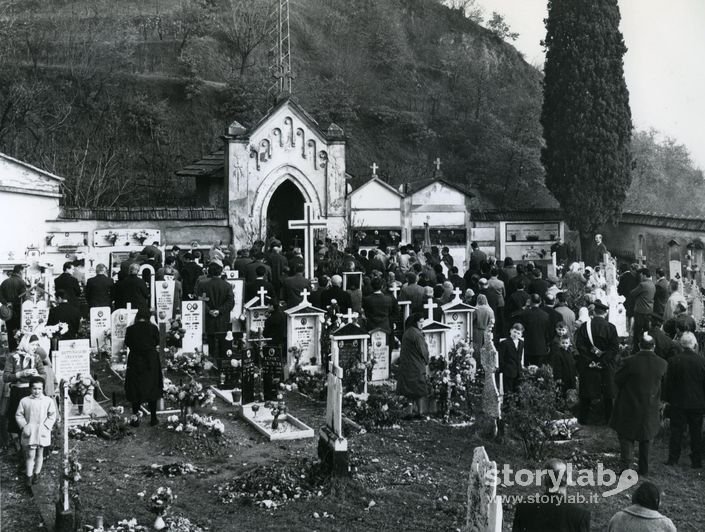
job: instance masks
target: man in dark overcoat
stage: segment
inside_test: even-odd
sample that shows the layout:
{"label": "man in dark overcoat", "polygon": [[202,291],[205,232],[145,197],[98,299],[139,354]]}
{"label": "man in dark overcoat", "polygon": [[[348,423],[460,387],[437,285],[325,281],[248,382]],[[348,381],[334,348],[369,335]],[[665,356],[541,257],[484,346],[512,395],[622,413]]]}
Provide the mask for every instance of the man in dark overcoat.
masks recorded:
{"label": "man in dark overcoat", "polygon": [[616,359],[619,349],[619,340],[617,331],[615,326],[607,320],[608,307],[598,299],[594,303],[594,315],[593,319],[581,325],[576,334],[576,347],[579,355],[576,361],[579,378],[579,406],[578,419],[580,424],[586,425],[592,400],[601,398],[603,403],[606,422],[609,422],[611,416],[614,392],[614,375]]}
{"label": "man in dark overcoat", "polygon": [[130,265],[127,276],[116,283],[114,296],[115,304],[115,308],[127,308],[127,303],[131,303],[131,308],[137,310],[144,307],[149,308],[149,301],[150,295],[148,286],[145,282],[139,275],[140,266],[137,262]]}
{"label": "man in dark overcoat", "polygon": [[234,306],[234,297],[231,285],[221,277],[222,267],[214,262],[208,265],[208,278],[198,284],[199,298],[205,297],[205,329],[208,339],[209,351],[219,357],[216,339],[224,336],[231,327],[230,313]]}
{"label": "man in dark overcoat", "polygon": [[530,299],[530,307],[522,311],[517,315],[516,320],[524,326],[524,341],[526,364],[540,366],[545,364],[549,364],[549,344],[554,332],[551,326],[549,316],[540,307],[542,301],[540,294],[531,294]]}
{"label": "man in dark overcoat", "polygon": [[391,333],[393,329],[392,324],[396,322],[398,310],[398,306],[396,301],[393,296],[382,293],[382,278],[376,277],[371,280],[373,293],[363,298],[362,305],[367,323],[367,329],[371,331],[377,327]]}
{"label": "man in dark overcoat", "polygon": [[676,465],[680,457],[683,433],[687,425],[689,431],[691,451],[691,465],[695,468],[702,468],[702,435],[703,417],[705,413],[705,358],[699,355],[697,351],[698,347],[695,335],[691,332],[684,332],[679,340],[683,350],[668,360],[668,367],[664,387],[664,400],[669,404],[670,410],[671,430],[667,465]]}
{"label": "man in dark overcoat", "polygon": [[73,275],[75,268],[73,262],[65,262],[63,266],[63,273],[56,278],[54,282],[55,290],[63,290],[66,296],[68,303],[78,308],[80,304],[78,300],[81,294],[81,290],[79,282]]}
{"label": "man in dark overcoat", "polygon": [[617,392],[610,426],[616,431],[619,438],[622,470],[631,468],[635,441],[639,442],[638,474],[644,476],[648,476],[648,464],[650,444],[660,429],[660,407],[662,379],[666,373],[668,364],[654,352],[654,339],[646,333],[640,341],[640,350],[634,355],[625,359],[615,375],[615,381]]}
{"label": "man in dark overcoat", "polygon": [[87,280],[85,293],[87,303],[89,308],[106,306],[112,307],[114,284],[113,279],[107,276],[107,267],[103,264],[96,265],[96,275]]}
{"label": "man in dark overcoat", "polygon": [[514,323],[510,330],[510,338],[500,341],[498,350],[499,362],[499,371],[503,376],[503,380],[505,393],[514,393],[518,392],[518,386],[523,366],[524,350],[524,342],[522,339],[524,328],[521,323]]}

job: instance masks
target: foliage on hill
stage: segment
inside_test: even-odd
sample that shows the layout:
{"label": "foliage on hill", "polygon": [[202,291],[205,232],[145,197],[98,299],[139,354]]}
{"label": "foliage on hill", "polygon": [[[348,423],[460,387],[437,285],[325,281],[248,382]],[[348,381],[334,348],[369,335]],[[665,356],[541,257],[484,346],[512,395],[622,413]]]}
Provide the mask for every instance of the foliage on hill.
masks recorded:
{"label": "foliage on hill", "polygon": [[[72,1],[5,0],[0,61],[0,149],[67,177],[67,203],[89,205],[135,202],[135,189],[144,203],[184,202],[175,192],[173,171],[217,147],[218,136],[234,118],[248,125],[261,117],[269,106],[267,90],[272,83],[267,66],[268,43],[239,24],[248,8],[249,29],[260,23],[265,0],[94,0]],[[484,190],[498,199],[542,182],[538,152],[541,140],[538,118],[541,74],[524,62],[518,53],[492,33],[434,0],[297,0],[290,3],[295,96],[323,125],[332,120],[345,129],[349,142],[348,171],[364,180],[374,159],[382,166],[382,176],[395,184],[431,176],[433,158],[441,157],[446,178]]]}
{"label": "foliage on hill", "polygon": [[[67,178],[65,203],[78,206],[188,204],[194,201],[193,182],[175,177],[173,172],[221,146],[219,137],[233,119],[249,126],[259,120],[270,106],[269,37],[263,37],[270,0],[0,0],[0,150]],[[432,160],[440,156],[445,179],[480,191],[487,202],[499,207],[557,206],[544,187],[540,157],[542,134],[539,122],[542,77],[514,48],[455,8],[446,7],[438,0],[291,0],[291,19],[294,97],[325,127],[332,121],[343,127],[348,138],[348,168],[356,185],[368,178],[372,161],[379,163],[381,175],[394,185],[432,176]]]}

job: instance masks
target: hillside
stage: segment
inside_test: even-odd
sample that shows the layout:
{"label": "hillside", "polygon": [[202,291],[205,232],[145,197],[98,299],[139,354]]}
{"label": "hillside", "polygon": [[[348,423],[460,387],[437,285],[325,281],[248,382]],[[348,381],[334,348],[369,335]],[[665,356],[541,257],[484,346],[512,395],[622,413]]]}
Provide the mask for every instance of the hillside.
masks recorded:
{"label": "hillside", "polygon": [[[173,172],[216,147],[219,135],[233,118],[250,124],[267,112],[269,78],[266,41],[255,48],[243,67],[228,38],[233,19],[226,0],[186,0],[50,2],[27,0],[5,3],[0,89],[0,150],[68,177],[67,202],[92,205],[131,202],[157,203],[189,201],[183,181],[174,186]],[[323,124],[335,120],[349,136],[349,171],[360,180],[367,178],[371,161],[378,161],[382,175],[393,184],[428,177],[435,157],[442,158],[445,178],[489,192],[500,204],[505,193],[511,195],[541,181],[542,171],[538,160],[540,76],[515,50],[487,31],[433,0],[295,0],[290,4],[295,97]]]}
{"label": "hillside", "polygon": [[[268,51],[272,43],[267,37],[259,43],[261,27],[266,29],[269,0],[0,0],[0,150],[66,177],[66,203],[79,206],[188,204],[194,201],[193,184],[173,172],[219,147],[219,136],[233,119],[248,125],[263,117],[271,103]],[[496,207],[544,207],[557,205],[542,185],[544,173],[538,157],[542,139],[538,118],[541,104],[541,74],[500,38],[435,0],[291,0],[291,24],[294,97],[325,127],[334,120],[348,136],[348,169],[357,185],[369,176],[371,162],[378,162],[381,176],[394,185],[430,177],[435,157],[441,157],[444,178],[477,191]],[[672,165],[655,177],[655,165],[635,164],[639,186],[633,187],[629,205],[657,211],[661,190],[642,185],[654,182],[665,188],[685,174]],[[641,143],[640,162],[652,156],[656,147]]]}

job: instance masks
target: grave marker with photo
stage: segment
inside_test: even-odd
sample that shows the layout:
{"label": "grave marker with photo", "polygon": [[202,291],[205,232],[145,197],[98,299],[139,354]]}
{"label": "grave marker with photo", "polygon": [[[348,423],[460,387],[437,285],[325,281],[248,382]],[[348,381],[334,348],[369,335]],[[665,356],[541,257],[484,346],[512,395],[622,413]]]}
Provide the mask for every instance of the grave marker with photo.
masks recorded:
{"label": "grave marker with photo", "polygon": [[112,313],[111,320],[111,366],[116,370],[120,369],[125,370],[126,358],[123,360],[121,357],[121,352],[124,348],[125,337],[127,327],[133,324],[137,313],[136,309],[127,308],[129,309],[117,309]]}
{"label": "grave marker with photo", "polygon": [[446,347],[446,339],[448,332],[452,329],[448,325],[438,322],[433,319],[433,311],[438,305],[434,303],[432,298],[428,298],[428,303],[424,305],[428,312],[428,317],[423,323],[421,330],[423,334],[427,344],[430,357],[442,357],[447,360],[448,353]]}
{"label": "grave marker with photo", "polygon": [[21,312],[21,330],[23,334],[29,334],[35,331],[38,327],[46,324],[48,318],[49,310],[47,303],[44,299],[35,299],[31,300],[27,300],[22,303]]}
{"label": "grave marker with photo", "polygon": [[370,353],[374,363],[372,370],[371,381],[383,381],[389,379],[390,369],[390,349],[388,343],[388,331],[378,328],[369,332],[370,338]]}
{"label": "grave marker with photo", "polygon": [[287,318],[287,360],[285,368],[285,378],[293,370],[296,363],[295,359],[289,352],[290,348],[297,347],[301,350],[300,365],[303,370],[315,372],[320,372],[322,368],[322,361],[320,355],[322,321],[326,311],[313,306],[308,300],[308,290],[304,289],[302,293],[303,301],[298,305],[285,311]]}
{"label": "grave marker with photo", "polygon": [[202,352],[203,348],[204,318],[204,305],[203,301],[182,301],[182,326],[185,331],[182,343],[182,347],[183,351],[189,353],[193,352],[197,349]]}
{"label": "grave marker with photo", "polygon": [[472,345],[473,330],[472,326],[475,309],[470,305],[463,302],[460,297],[461,291],[458,287],[454,289],[455,298],[448,303],[442,306],[443,318],[443,322],[450,327],[448,335],[452,346],[459,341],[469,341]]}
{"label": "grave marker with photo", "polygon": [[[348,308],[348,313],[339,315],[342,319],[347,319],[348,322],[340,327],[330,335],[331,343],[331,362],[335,365],[343,369],[353,367],[358,361],[367,362],[367,356],[369,336],[366,330],[352,321],[358,316]],[[363,394],[367,394],[367,375],[365,372],[363,388]]]}
{"label": "grave marker with photo", "polygon": [[154,286],[156,294],[156,307],[157,323],[168,323],[174,316],[175,286],[175,281],[164,280],[162,281],[157,281]]}
{"label": "grave marker with photo", "polygon": [[92,307],[90,310],[90,345],[98,349],[100,349],[106,345],[106,333],[110,334],[111,328],[111,311],[110,307]]}

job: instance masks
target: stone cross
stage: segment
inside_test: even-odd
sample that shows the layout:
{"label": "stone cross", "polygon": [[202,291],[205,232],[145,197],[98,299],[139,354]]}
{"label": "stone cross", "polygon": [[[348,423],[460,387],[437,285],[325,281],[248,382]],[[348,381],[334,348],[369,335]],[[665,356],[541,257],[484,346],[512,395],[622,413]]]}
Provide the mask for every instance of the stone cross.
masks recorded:
{"label": "stone cross", "polygon": [[474,449],[467,494],[467,506],[466,525],[462,530],[489,532],[502,532],[502,497],[496,494],[496,483],[488,479],[498,478],[496,462],[490,460],[483,446]]}
{"label": "stone cross", "polygon": [[434,162],[435,167],[436,165],[436,170],[439,171],[440,171],[440,167],[442,163],[441,162],[440,158],[437,157],[435,161]]}
{"label": "stone cross", "polygon": [[422,306],[428,310],[428,319],[429,321],[433,321],[433,309],[438,308],[438,304],[434,303],[432,298],[428,297],[428,303]]}
{"label": "stone cross", "polygon": [[343,372],[342,368],[333,362],[330,362],[327,378],[328,384],[328,390],[326,414],[326,424],[333,432],[337,437],[343,437],[342,428],[342,402],[343,388],[342,384]]}
{"label": "stone cross", "polygon": [[460,301],[461,297],[462,291],[459,287],[455,287],[453,291],[453,293],[455,296],[455,301]]}
{"label": "stone cross", "polygon": [[313,203],[304,203],[304,218],[301,220],[290,220],[288,224],[289,229],[304,229],[304,251],[303,249],[305,276],[308,280],[313,277],[314,263],[313,251],[314,237],[314,230],[318,228],[327,228],[327,220],[323,218],[315,219],[313,213]]}
{"label": "stone cross", "polygon": [[646,256],[644,256],[643,251],[644,250],[639,250],[639,256],[637,257],[638,261],[640,267],[644,267],[646,264]]}
{"label": "stone cross", "polygon": [[308,299],[308,295],[309,297],[310,293],[305,287],[301,292],[300,294],[302,298],[302,303],[304,303],[308,304],[309,303]]}
{"label": "stone cross", "polygon": [[257,293],[259,295],[260,299],[260,306],[262,307],[266,306],[265,296],[267,295],[267,290],[263,287],[265,286],[260,286],[260,287]]}
{"label": "stone cross", "polygon": [[375,161],[373,163],[370,168],[372,169],[372,175],[375,176],[377,175],[376,172],[379,167],[378,166]]}
{"label": "stone cross", "polygon": [[358,318],[359,314],[352,311],[352,308],[349,307],[346,314],[337,314],[337,316],[341,318],[346,319],[348,324],[351,324],[357,318]]}
{"label": "stone cross", "polygon": [[398,300],[398,292],[400,291],[400,287],[395,282],[389,290],[389,291],[393,293],[395,299]]}

